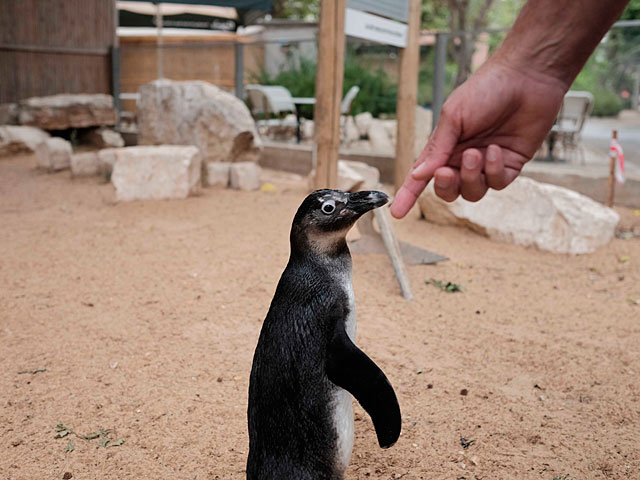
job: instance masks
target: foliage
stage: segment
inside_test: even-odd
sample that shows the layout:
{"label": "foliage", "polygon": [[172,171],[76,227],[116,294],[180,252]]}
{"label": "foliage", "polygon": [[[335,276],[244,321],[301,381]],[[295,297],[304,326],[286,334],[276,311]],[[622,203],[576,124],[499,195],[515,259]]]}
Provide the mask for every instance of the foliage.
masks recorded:
{"label": "foliage", "polygon": [[316,20],[318,17],[320,5],[320,0],[273,0],[272,16],[275,18],[283,18],[299,20]]}
{"label": "foliage", "polygon": [[[354,85],[358,85],[361,89],[352,104],[351,114],[355,115],[366,111],[371,112],[375,117],[383,113],[395,113],[397,90],[397,85],[391,81],[386,73],[382,69],[372,70],[360,64],[355,56],[348,54],[345,62],[343,82],[343,95]],[[294,97],[315,97],[316,62],[309,59],[301,58],[299,62],[292,62],[287,70],[283,70],[273,77],[263,68],[253,76],[252,81],[264,85],[281,85],[288,89]],[[304,106],[301,110],[302,115],[308,118],[313,118],[313,107]]]}
{"label": "foliage", "polygon": [[588,91],[594,95],[594,106],[593,115],[598,116],[614,116],[618,114],[623,107],[622,101],[613,89],[607,85],[603,80],[610,74],[610,65],[606,59],[598,59],[597,51],[589,60],[572,85],[571,90],[581,90]]}

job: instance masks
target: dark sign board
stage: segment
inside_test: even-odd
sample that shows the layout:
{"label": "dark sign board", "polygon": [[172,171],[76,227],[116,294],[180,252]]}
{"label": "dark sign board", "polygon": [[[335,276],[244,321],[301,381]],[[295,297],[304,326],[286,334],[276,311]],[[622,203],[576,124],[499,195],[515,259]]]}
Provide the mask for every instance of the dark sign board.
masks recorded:
{"label": "dark sign board", "polygon": [[[237,30],[237,23],[234,19],[187,13],[173,15],[163,15],[162,20],[162,24],[163,28],[175,28],[198,29],[233,32]],[[124,27],[156,27],[156,19],[155,15],[142,14],[125,10],[119,10],[119,26]]]}

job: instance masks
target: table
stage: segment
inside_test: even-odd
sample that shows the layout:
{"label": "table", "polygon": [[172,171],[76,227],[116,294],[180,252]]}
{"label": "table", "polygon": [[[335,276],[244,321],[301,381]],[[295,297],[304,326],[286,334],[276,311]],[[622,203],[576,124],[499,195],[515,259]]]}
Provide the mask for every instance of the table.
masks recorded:
{"label": "table", "polygon": [[296,107],[296,114],[297,124],[296,133],[297,143],[300,143],[301,139],[300,122],[301,119],[299,105],[315,105],[317,99],[313,97],[291,97]]}

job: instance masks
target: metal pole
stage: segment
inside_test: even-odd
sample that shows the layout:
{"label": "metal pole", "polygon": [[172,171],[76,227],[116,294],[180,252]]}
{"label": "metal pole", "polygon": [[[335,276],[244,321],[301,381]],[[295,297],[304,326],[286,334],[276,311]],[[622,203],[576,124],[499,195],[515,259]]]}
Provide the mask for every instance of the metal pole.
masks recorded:
{"label": "metal pole", "polygon": [[442,32],[436,34],[436,47],[434,67],[433,87],[432,110],[433,115],[432,126],[432,131],[437,125],[445,98],[446,67],[446,49],[448,41],[448,33]]}
{"label": "metal pole", "polygon": [[163,37],[162,35],[163,21],[160,3],[156,3],[156,17],[157,39],[157,78],[159,79],[163,78]]}
{"label": "metal pole", "polygon": [[119,115],[121,109],[120,92],[120,48],[115,45],[111,49],[111,75],[112,91],[114,106]]}
{"label": "metal pole", "polygon": [[113,0],[113,12],[114,18],[113,22],[114,26],[113,37],[113,44],[111,50],[111,82],[114,107],[116,109],[118,117],[117,123],[119,124],[120,120],[121,105],[120,98],[120,84],[121,80],[120,75],[120,53],[119,40],[117,32],[119,20],[117,5],[116,0]]}
{"label": "metal pole", "polygon": [[636,67],[634,74],[633,86],[632,91],[632,109],[637,111],[639,107],[640,85],[640,67]]}
{"label": "metal pole", "polygon": [[244,45],[239,42],[235,44],[235,93],[236,97],[242,100],[244,97],[243,79],[244,77],[244,54],[243,56]]}

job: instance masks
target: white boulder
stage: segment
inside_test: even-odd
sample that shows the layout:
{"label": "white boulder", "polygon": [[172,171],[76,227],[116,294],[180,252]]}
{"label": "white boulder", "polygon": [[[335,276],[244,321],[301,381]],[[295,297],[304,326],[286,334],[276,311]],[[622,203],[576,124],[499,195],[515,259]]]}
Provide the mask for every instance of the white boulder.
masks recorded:
{"label": "white boulder", "polygon": [[460,198],[451,203],[444,202],[434,194],[432,183],[418,199],[421,211],[427,220],[440,224],[451,224],[464,226],[491,238],[526,246],[534,246],[542,250],[560,253],[582,254],[589,253],[606,244],[612,239],[619,217],[615,211],[581,194],[565,188],[537,182],[526,177],[519,177],[508,187],[502,191],[489,190],[481,201],[473,203]]}
{"label": "white boulder", "polygon": [[239,190],[257,190],[261,187],[260,176],[260,167],[256,164],[252,162],[240,162],[236,163],[232,163],[230,167],[230,184],[231,188]]}
{"label": "white boulder", "polygon": [[342,144],[348,145],[359,140],[360,138],[360,133],[352,116],[341,116],[341,128]]}
{"label": "white boulder", "polygon": [[4,104],[0,104],[0,125],[17,125],[19,117],[19,107],[17,103],[6,103]]}
{"label": "white boulder", "polygon": [[39,144],[51,137],[47,132],[35,127],[24,126],[2,125],[0,128],[0,156],[26,151],[34,151]]}
{"label": "white boulder", "polygon": [[395,148],[393,141],[389,134],[389,123],[382,120],[374,119],[370,123],[367,133],[373,152],[385,154],[391,154],[394,152]]}
{"label": "white boulder", "polygon": [[142,145],[172,144],[179,145],[193,145],[199,148],[203,162],[226,162],[257,161],[262,149],[262,143],[259,137],[254,120],[245,104],[233,95],[215,86],[203,81],[194,81],[174,82],[163,78],[140,87],[140,99],[138,105],[138,143]]}
{"label": "white boulder", "polygon": [[184,198],[199,191],[201,168],[201,160],[198,148],[191,146],[183,146],[164,145],[160,146],[140,146],[115,149],[102,155],[113,155],[115,159],[111,179],[116,191],[116,200],[121,201],[148,199],[163,199]]}
{"label": "white boulder", "polygon": [[432,112],[419,106],[416,106],[415,111],[415,127],[414,150],[413,149],[414,158],[417,158],[424,148],[431,133],[432,123]]}
{"label": "white boulder", "polygon": [[67,169],[70,167],[70,162],[73,151],[70,142],[60,137],[55,137],[47,139],[39,144],[35,149],[37,164],[38,167],[51,172]]}
{"label": "white boulder", "polygon": [[230,178],[230,169],[232,164],[228,162],[208,162],[206,165],[206,184],[209,186],[215,186],[219,185],[225,187],[225,188],[229,186]]}
{"label": "white boulder", "polygon": [[113,96],[104,94],[59,94],[45,97],[33,97],[20,102],[19,120],[21,124],[35,126],[48,130],[64,130],[70,128],[81,128],[106,125],[115,125],[117,118],[117,113],[113,104]]}
{"label": "white boulder", "polygon": [[338,189],[345,191],[370,190],[376,188],[380,181],[380,173],[378,169],[363,162],[344,160],[338,160]]}
{"label": "white boulder", "polygon": [[103,172],[97,152],[84,152],[71,155],[70,163],[71,171],[73,176],[89,176],[98,175]]}
{"label": "white boulder", "polygon": [[87,143],[99,148],[120,148],[125,146],[124,139],[120,133],[112,129],[105,127],[101,127],[91,130],[81,137],[82,142]]}
{"label": "white boulder", "polygon": [[372,113],[368,112],[364,112],[359,114],[354,117],[355,124],[358,130],[360,137],[365,137],[368,133],[369,127],[373,119]]}

